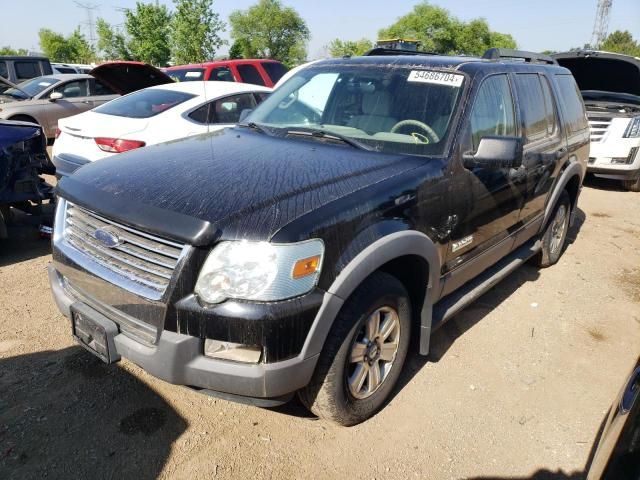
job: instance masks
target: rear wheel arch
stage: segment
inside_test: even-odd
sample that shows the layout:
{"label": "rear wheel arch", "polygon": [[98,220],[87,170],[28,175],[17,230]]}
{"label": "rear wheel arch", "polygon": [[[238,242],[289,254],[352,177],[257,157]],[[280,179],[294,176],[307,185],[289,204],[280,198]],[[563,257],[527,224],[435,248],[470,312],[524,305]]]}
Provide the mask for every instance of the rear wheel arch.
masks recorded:
{"label": "rear wheel arch", "polygon": [[38,121],[33,117],[29,115],[23,114],[18,114],[12,116],[8,118],[9,120],[20,121],[28,122],[33,123],[40,125]]}

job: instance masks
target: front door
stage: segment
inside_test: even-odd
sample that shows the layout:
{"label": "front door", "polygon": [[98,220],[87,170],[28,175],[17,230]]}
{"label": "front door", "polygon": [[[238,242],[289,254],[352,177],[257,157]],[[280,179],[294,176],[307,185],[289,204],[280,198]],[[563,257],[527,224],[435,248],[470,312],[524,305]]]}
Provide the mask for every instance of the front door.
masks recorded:
{"label": "front door", "polygon": [[51,91],[47,95],[53,92],[57,92],[62,94],[62,98],[49,103],[46,113],[47,122],[46,129],[48,138],[53,137],[59,119],[78,114],[93,108],[88,86],[87,79],[79,79],[65,82],[57,86]]}
{"label": "front door", "polygon": [[[454,165],[453,186],[451,194],[450,242],[443,274],[451,271],[442,294],[449,293],[466,281],[469,273],[464,273],[465,266],[475,265],[474,270],[482,271],[480,256],[493,247],[500,247],[500,251],[509,251],[512,240],[510,234],[518,227],[520,214],[526,194],[524,177],[511,168],[481,168],[465,169],[461,161]],[[460,158],[462,153],[475,153],[483,136],[519,136],[519,130],[510,81],[507,74],[487,76],[476,90],[470,115],[462,130],[460,141]],[[487,262],[491,264],[495,260],[492,256]]]}

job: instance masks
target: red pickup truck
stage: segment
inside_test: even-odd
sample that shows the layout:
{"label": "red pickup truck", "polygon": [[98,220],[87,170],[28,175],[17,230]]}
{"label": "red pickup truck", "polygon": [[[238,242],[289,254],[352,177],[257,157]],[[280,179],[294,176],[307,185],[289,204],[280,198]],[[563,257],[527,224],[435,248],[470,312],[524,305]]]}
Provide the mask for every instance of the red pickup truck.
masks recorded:
{"label": "red pickup truck", "polygon": [[174,66],[163,70],[176,81],[194,81],[203,80],[240,82],[271,87],[286,73],[287,69],[283,64],[275,60],[263,59],[242,59],[234,60],[216,61],[197,64]]}

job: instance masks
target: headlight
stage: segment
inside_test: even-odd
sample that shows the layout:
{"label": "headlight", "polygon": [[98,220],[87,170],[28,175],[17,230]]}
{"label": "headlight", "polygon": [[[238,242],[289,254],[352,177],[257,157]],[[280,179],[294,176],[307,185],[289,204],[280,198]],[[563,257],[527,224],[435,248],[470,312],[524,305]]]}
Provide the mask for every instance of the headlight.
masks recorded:
{"label": "headlight", "polygon": [[622,138],[633,138],[640,137],[640,117],[634,117],[630,122]]}
{"label": "headlight", "polygon": [[196,295],[206,303],[219,303],[227,299],[240,299],[258,301],[272,301],[288,299],[309,292],[316,284],[320,273],[324,248],[323,242],[317,239],[289,244],[273,244],[266,242],[232,241],[222,242],[213,249],[207,258],[199,274],[195,289]]}

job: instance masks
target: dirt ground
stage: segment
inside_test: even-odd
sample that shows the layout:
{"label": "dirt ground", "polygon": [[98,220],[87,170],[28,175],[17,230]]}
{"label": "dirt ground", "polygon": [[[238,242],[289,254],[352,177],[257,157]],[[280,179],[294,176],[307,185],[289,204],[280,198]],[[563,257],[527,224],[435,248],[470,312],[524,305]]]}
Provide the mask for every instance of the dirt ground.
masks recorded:
{"label": "dirt ground", "polygon": [[38,219],[21,215],[9,241],[0,242],[0,478],[287,478],[422,479],[497,478],[583,479],[583,469],[601,422],[640,349],[640,195],[621,191],[614,182],[591,180],[582,192],[576,224],[571,229],[572,242],[557,266],[542,271],[526,265],[435,334],[430,358],[411,355],[398,388],[389,404],[374,419],[353,428],[340,428],[309,416],[297,401],[276,409],[261,409],[218,400],[157,380],[128,361],[107,367],[73,344],[68,321],[57,312],[47,285],[46,267],[50,260],[48,241],[36,238]]}

